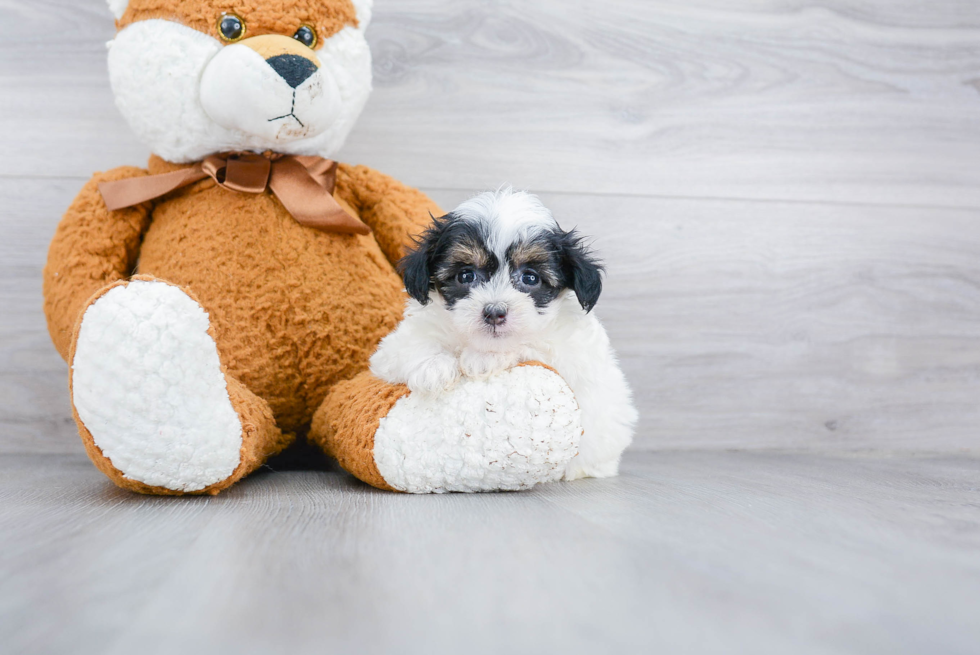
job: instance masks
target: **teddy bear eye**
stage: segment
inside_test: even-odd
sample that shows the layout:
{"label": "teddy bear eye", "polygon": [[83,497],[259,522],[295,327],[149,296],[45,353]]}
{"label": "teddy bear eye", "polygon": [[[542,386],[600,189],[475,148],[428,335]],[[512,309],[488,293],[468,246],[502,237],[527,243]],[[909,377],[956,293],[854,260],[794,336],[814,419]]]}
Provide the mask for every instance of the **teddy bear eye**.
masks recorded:
{"label": "teddy bear eye", "polygon": [[315,48],[318,40],[316,32],[311,26],[303,25],[298,29],[293,38],[299,41],[311,49]]}
{"label": "teddy bear eye", "polygon": [[244,20],[236,14],[226,13],[219,18],[218,26],[218,30],[222,38],[228,42],[235,42],[241,40],[244,36],[246,32],[246,26]]}

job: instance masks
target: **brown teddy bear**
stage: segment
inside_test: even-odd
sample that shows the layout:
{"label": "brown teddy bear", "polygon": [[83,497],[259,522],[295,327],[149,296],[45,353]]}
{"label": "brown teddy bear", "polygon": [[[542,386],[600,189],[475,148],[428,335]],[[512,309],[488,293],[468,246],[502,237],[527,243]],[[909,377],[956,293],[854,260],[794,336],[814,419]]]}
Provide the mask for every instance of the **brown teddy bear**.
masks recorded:
{"label": "brown teddy bear", "polygon": [[[146,169],[125,167],[96,175],[81,191],[56,231],[44,275],[45,308],[53,343],[69,364],[74,415],[89,456],[120,487],[152,494],[216,493],[249,474],[300,436],[324,448],[350,472],[376,487],[412,492],[517,489],[560,478],[580,434],[574,396],[558,375],[541,367],[515,368],[490,380],[465,383],[437,398],[414,398],[406,388],[383,383],[366,373],[371,352],[400,319],[406,297],[395,265],[438,209],[425,195],[371,169],[331,162],[361,112],[371,89],[371,59],[364,32],[370,18],[371,0],[109,0],[119,31],[109,50],[109,70],[117,105],[133,129],[154,151]],[[502,413],[488,410],[492,397]]]}

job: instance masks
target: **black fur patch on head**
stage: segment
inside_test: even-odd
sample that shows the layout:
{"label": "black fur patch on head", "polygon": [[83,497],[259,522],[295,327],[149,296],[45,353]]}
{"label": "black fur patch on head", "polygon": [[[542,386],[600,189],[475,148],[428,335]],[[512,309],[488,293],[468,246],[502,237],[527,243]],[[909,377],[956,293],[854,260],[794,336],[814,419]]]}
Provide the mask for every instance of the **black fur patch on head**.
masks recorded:
{"label": "black fur patch on head", "polygon": [[604,267],[596,257],[591,249],[585,242],[585,238],[574,229],[568,232],[560,231],[557,241],[561,255],[562,271],[568,285],[575,292],[581,306],[587,312],[591,312],[597,303],[602,292]]}
{"label": "black fur patch on head", "polygon": [[[518,290],[529,295],[539,310],[545,308],[559,296],[568,286],[563,275],[560,251],[557,241],[557,234],[552,231],[538,233],[509,247],[506,254],[511,271],[513,286]],[[525,284],[525,277],[530,274],[538,280],[536,284]]]}
{"label": "black fur patch on head", "polygon": [[[539,309],[545,307],[557,298],[564,289],[573,289],[582,307],[588,312],[593,309],[602,291],[602,266],[576,231],[567,232],[557,229],[540,233],[528,239],[512,245],[508,250],[507,257],[513,273],[513,283],[517,289],[530,295]],[[525,273],[535,274],[540,279],[536,285],[528,285],[523,282]]]}
{"label": "black fur patch on head", "polygon": [[[432,290],[438,290],[450,309],[460,300],[468,296],[474,287],[487,281],[500,268],[497,258],[487,247],[487,234],[485,226],[479,223],[462,219],[453,213],[434,219],[432,226],[416,239],[416,245],[399,263],[399,270],[403,277],[407,292],[422,305],[429,304]],[[472,273],[472,282],[463,282],[460,275]]]}

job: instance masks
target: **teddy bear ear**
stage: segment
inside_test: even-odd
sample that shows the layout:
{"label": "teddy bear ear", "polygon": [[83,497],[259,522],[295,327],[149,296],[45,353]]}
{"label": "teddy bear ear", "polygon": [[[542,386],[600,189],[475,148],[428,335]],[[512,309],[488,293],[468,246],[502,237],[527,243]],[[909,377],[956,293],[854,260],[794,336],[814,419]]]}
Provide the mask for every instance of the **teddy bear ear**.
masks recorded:
{"label": "teddy bear ear", "polygon": [[109,8],[112,13],[117,20],[121,19],[127,8],[130,0],[107,0]]}
{"label": "teddy bear ear", "polygon": [[374,0],[352,0],[352,4],[354,5],[357,15],[359,24],[359,29],[363,31],[367,27],[371,20]]}

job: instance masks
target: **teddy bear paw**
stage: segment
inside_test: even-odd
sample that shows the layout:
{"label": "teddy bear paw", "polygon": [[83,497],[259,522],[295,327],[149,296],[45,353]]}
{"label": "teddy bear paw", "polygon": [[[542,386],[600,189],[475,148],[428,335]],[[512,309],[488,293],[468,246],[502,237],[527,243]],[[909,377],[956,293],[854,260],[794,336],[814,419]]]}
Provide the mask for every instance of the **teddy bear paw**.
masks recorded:
{"label": "teddy bear paw", "polygon": [[72,399],[79,419],[104,457],[126,478],[149,485],[179,492],[199,491],[229,478],[241,463],[242,423],[232,404],[215,342],[209,331],[209,316],[196,302],[177,287],[163,282],[139,280],[113,287],[86,309],[78,332],[72,362]]}
{"label": "teddy bear paw", "polygon": [[505,371],[486,379],[461,378],[451,390],[436,395],[412,393],[400,399],[380,422],[374,441],[374,459],[379,472],[392,488],[411,493],[473,492],[528,489],[538,483],[561,480],[570,460],[576,455],[582,430],[578,405],[571,390],[559,375],[541,366],[522,366]]}

